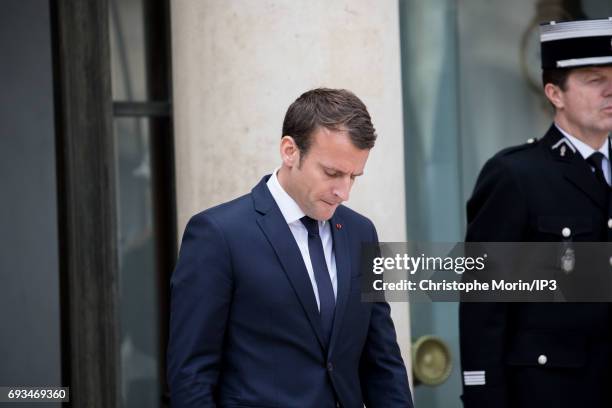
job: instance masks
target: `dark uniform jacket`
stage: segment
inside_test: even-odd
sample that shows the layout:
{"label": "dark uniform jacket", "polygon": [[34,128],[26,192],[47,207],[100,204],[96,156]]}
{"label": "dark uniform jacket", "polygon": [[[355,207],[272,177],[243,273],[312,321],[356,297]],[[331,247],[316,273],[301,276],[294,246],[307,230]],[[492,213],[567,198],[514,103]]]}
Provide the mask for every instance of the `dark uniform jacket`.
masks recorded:
{"label": "dark uniform jacket", "polygon": [[[611,350],[610,332],[612,325],[611,306],[607,303],[460,303],[460,346],[464,385],[462,399],[466,408],[587,407],[612,407]],[[551,242],[566,240],[591,242],[612,240],[612,226],[610,204],[610,189],[598,181],[588,163],[553,124],[541,141],[530,140],[526,145],[503,150],[488,161],[479,175],[473,195],[467,204],[467,242]]]}

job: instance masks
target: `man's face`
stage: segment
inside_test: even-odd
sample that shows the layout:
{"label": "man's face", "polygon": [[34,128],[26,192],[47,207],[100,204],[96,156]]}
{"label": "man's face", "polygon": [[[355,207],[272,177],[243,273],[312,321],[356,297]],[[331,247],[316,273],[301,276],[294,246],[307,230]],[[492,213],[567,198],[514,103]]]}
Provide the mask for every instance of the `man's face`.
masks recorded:
{"label": "man's face", "polygon": [[[281,153],[283,157],[283,169],[284,175],[279,175],[279,179],[284,188],[297,203],[307,216],[319,220],[327,220],[331,218],[338,205],[349,198],[349,194],[356,177],[362,175],[369,153],[369,149],[359,149],[353,145],[347,131],[336,131],[318,127],[311,136],[311,145],[306,154],[301,156],[292,139],[286,137],[281,144]],[[287,144],[294,144],[293,149]]]}
{"label": "man's face", "polygon": [[573,132],[578,136],[605,135],[612,130],[612,67],[589,67],[572,70],[567,79],[566,90],[559,93],[561,109],[557,105],[557,112],[569,126],[568,131]]}

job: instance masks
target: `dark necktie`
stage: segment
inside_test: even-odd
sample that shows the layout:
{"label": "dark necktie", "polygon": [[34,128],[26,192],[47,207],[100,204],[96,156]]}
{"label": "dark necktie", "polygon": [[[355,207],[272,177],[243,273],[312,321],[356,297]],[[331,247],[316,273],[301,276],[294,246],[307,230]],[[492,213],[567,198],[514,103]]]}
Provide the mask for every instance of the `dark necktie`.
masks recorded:
{"label": "dark necktie", "polygon": [[335,305],[335,297],[330,276],[325,259],[322,241],[319,234],[318,222],[307,216],[303,216],[301,221],[308,231],[308,243],[309,253],[313,269],[319,296],[321,322],[326,341],[329,341],[333,324]]}
{"label": "dark necktie", "polygon": [[605,156],[600,152],[595,152],[587,158],[587,162],[594,168],[594,172],[597,179],[607,187],[609,186],[605,178],[603,171],[602,163]]}

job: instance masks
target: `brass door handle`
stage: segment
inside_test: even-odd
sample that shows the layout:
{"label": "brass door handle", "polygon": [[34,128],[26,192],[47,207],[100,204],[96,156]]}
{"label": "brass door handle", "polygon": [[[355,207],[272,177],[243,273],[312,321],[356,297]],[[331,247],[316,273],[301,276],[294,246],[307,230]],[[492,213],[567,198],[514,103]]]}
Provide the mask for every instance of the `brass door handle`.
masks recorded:
{"label": "brass door handle", "polygon": [[442,384],[450,376],[452,365],[452,360],[450,350],[443,340],[435,336],[425,335],[417,339],[412,346],[412,369],[414,377],[415,385],[422,384],[432,386]]}

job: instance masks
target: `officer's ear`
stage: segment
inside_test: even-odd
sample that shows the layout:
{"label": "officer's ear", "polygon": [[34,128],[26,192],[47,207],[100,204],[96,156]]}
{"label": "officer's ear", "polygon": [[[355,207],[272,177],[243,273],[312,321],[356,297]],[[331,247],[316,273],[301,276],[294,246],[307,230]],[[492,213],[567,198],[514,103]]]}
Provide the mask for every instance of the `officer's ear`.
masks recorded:
{"label": "officer's ear", "polygon": [[551,83],[547,83],[544,87],[544,92],[546,96],[553,106],[558,110],[564,108],[564,97],[565,93],[560,87]]}

